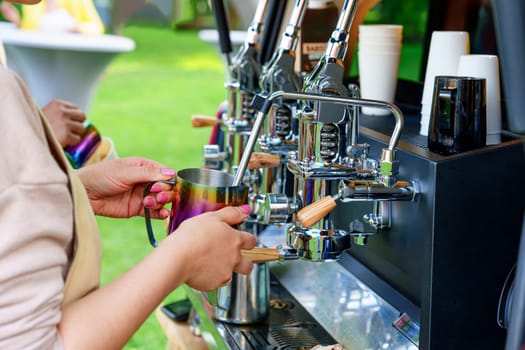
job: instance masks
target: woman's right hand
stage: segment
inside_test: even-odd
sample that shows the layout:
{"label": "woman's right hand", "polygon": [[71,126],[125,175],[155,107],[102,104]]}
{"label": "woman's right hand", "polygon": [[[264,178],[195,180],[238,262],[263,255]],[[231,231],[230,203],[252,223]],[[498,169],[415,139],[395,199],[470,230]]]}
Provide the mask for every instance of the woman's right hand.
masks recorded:
{"label": "woman's right hand", "polygon": [[206,291],[212,290],[231,282],[233,272],[244,274],[249,274],[253,267],[252,261],[241,255],[241,249],[253,249],[256,244],[256,238],[252,234],[238,230],[232,226],[242,223],[249,214],[249,206],[227,207],[217,211],[202,214],[184,221],[163,243],[172,244],[174,251],[180,251],[184,256],[185,261],[183,275],[184,283],[197,290]]}
{"label": "woman's right hand", "polygon": [[240,224],[248,216],[249,207],[227,207],[217,211],[205,213],[186,220],[171,234],[166,237],[153,251],[130,270],[115,280],[79,299],[62,307],[62,315],[58,329],[65,348],[108,349],[122,349],[125,343],[162,301],[176,288],[185,283],[191,287],[203,291],[214,290],[230,281],[233,272],[247,274],[251,272],[253,265],[251,261],[241,255],[241,249],[252,249],[256,243],[255,237],[249,233],[237,230],[232,225]]}

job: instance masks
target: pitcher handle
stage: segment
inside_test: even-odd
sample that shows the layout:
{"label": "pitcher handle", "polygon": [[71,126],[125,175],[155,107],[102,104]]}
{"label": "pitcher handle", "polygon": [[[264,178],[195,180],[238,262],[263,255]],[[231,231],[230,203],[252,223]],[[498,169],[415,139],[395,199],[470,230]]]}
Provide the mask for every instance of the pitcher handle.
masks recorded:
{"label": "pitcher handle", "polygon": [[[231,295],[231,284],[223,286],[213,290],[202,293],[205,298],[210,306],[215,307],[224,311],[229,311],[230,307]],[[234,277],[235,279],[235,272]]]}
{"label": "pitcher handle", "polygon": [[[149,208],[144,207],[144,215],[147,233],[150,244],[154,247],[157,247],[159,244],[154,235],[153,228],[151,224],[151,218]],[[161,183],[175,185],[177,180],[173,179],[172,180],[156,181],[148,182],[145,187],[143,193],[143,198],[147,195],[148,195],[153,184],[157,183]]]}

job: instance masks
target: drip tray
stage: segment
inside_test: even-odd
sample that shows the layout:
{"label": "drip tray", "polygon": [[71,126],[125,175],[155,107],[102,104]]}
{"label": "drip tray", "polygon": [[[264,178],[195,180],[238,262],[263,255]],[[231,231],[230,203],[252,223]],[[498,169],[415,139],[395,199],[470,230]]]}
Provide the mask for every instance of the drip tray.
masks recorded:
{"label": "drip tray", "polygon": [[219,321],[214,321],[216,327],[226,343],[231,350],[246,350],[250,349],[263,350],[308,350],[317,345],[329,345],[337,343],[293,297],[287,291],[272,275],[270,283],[270,309],[268,318],[264,322],[248,325],[237,325]]}

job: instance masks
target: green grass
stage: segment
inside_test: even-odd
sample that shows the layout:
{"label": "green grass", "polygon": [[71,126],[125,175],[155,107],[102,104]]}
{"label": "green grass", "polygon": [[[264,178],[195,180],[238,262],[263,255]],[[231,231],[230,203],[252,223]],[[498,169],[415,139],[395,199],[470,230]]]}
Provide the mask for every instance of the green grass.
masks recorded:
{"label": "green grass", "polygon": [[[115,143],[119,156],[142,156],[152,158],[177,169],[202,166],[202,146],[207,143],[210,132],[209,128],[196,129],[191,127],[191,115],[196,114],[214,115],[219,104],[227,96],[224,89],[225,67],[216,48],[199,40],[195,31],[174,31],[169,28],[154,27],[146,25],[129,25],[122,34],[135,40],[137,46],[134,51],[117,56],[111,63],[102,78],[91,107],[88,117],[103,135],[111,137]],[[102,275],[102,285],[112,281],[134,265],[152,250],[147,239],[143,218],[133,218],[129,220],[98,218],[104,245]],[[166,347],[165,337],[153,314],[129,342],[124,349],[162,349]],[[418,48],[403,47],[413,54],[402,60],[400,75],[414,77],[416,73],[412,71],[419,54]],[[160,237],[164,232],[163,223],[158,222],[154,226]],[[167,298],[173,300],[181,297],[180,292],[175,292]],[[148,288],[142,284],[135,288]]]}
{"label": "green grass", "polygon": [[[224,66],[217,50],[209,44],[199,40],[195,31],[174,31],[169,28],[137,26],[127,26],[122,34],[135,40],[136,50],[117,56],[111,63],[103,76],[90,109],[88,117],[103,135],[107,135],[114,140],[119,156],[145,156],[159,161],[176,169],[202,166],[202,146],[207,143],[210,132],[209,128],[191,128],[191,114],[214,115],[219,104],[225,97],[224,82]],[[153,249],[148,242],[143,218],[134,218],[129,220],[97,218],[104,243],[102,275],[102,284],[107,284],[132,267]],[[153,314],[129,342],[124,349],[162,349],[166,347],[165,337]],[[160,237],[165,233],[161,222],[154,225]],[[168,298],[172,300],[180,297],[180,293],[175,293]],[[136,288],[148,288],[139,284]]]}

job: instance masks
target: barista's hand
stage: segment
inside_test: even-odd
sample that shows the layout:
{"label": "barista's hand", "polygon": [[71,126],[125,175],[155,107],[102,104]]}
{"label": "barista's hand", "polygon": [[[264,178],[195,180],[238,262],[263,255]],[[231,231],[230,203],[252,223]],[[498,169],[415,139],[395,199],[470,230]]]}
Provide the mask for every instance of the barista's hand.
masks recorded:
{"label": "barista's hand", "polygon": [[157,193],[153,196],[142,197],[146,182],[167,180],[175,176],[175,171],[159,163],[148,159],[135,157],[107,160],[80,168],[77,172],[86,190],[95,214],[105,216],[117,218],[125,218],[142,215],[144,206],[150,207],[150,217],[163,219],[169,216],[169,210],[163,206],[174,198],[170,185],[160,184],[154,184],[151,191]]}
{"label": "barista's hand", "polygon": [[240,224],[249,215],[249,207],[245,205],[240,207],[227,207],[217,211],[205,213],[183,221],[179,227],[162,242],[161,246],[168,245],[168,249],[176,254],[171,254],[175,260],[182,258],[184,262],[183,281],[193,288],[205,291],[215,289],[228,283],[232,277],[232,272],[247,274],[251,272],[253,264],[249,259],[241,255],[240,249],[252,249],[256,243],[256,238],[252,234],[235,229],[232,225]]}
{"label": "barista's hand", "polygon": [[85,113],[76,105],[66,101],[60,100],[53,100],[41,109],[49,122],[58,140],[62,147],[73,146],[80,142],[85,129],[84,124],[86,117]]}

